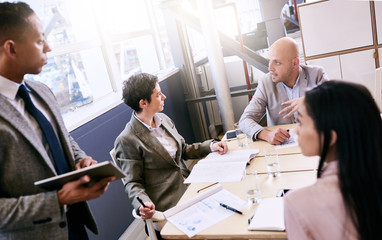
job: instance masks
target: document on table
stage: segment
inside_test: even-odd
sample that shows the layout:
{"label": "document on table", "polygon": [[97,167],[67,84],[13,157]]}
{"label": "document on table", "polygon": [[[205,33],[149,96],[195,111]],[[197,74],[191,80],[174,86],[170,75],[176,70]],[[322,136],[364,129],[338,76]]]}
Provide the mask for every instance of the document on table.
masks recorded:
{"label": "document on table", "polygon": [[221,155],[215,152],[209,154],[206,158],[199,161],[193,168],[190,175],[183,183],[202,182],[237,182],[241,180],[246,166],[248,161],[259,153],[259,149],[250,149],[248,150],[241,150],[229,151],[225,154]]}
{"label": "document on table", "polygon": [[283,197],[279,197],[277,198],[266,198],[262,200],[255,213],[255,214],[250,223],[248,230],[274,231],[285,231],[284,216]]}
{"label": "document on table", "polygon": [[289,132],[289,133],[291,137],[287,139],[282,143],[281,144],[276,146],[275,148],[278,149],[287,148],[291,147],[298,146],[298,137],[296,133],[295,135],[294,129],[290,129]]}
{"label": "document on table", "polygon": [[242,209],[246,206],[246,202],[237,196],[222,188],[223,186],[219,185],[187,201],[164,212],[164,214],[168,221],[190,237],[191,237],[234,214],[237,214],[220,206],[220,202],[238,210]]}

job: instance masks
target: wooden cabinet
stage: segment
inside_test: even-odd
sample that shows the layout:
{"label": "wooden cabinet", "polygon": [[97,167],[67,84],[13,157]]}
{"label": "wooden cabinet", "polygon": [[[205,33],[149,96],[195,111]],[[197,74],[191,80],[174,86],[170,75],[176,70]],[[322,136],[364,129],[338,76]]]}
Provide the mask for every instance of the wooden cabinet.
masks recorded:
{"label": "wooden cabinet", "polygon": [[309,57],[318,55],[328,53],[372,45],[373,43],[370,6],[368,1],[346,1],[332,0],[304,5],[299,7],[299,12],[300,26],[304,49],[305,57]]}
{"label": "wooden cabinet", "polygon": [[327,57],[314,59],[306,61],[307,64],[310,65],[318,65],[324,67],[325,71],[330,79],[342,79],[342,77],[341,68],[339,55],[334,55],[336,56],[331,56]]}
{"label": "wooden cabinet", "polygon": [[[377,28],[378,44],[382,44],[382,2],[380,1],[374,1],[375,8],[376,20],[377,24]],[[381,56],[380,54],[379,56]]]}
{"label": "wooden cabinet", "polygon": [[381,84],[377,83],[376,70],[382,63],[382,2],[372,1],[351,1],[332,0],[328,1],[320,1],[308,4],[303,4],[298,6],[299,19],[305,60],[308,65],[319,65],[324,67],[330,79],[340,79],[359,83],[365,85],[373,95],[381,110]]}
{"label": "wooden cabinet", "polygon": [[375,81],[375,66],[374,62],[375,60],[373,56],[375,50],[371,50],[367,50],[338,55],[323,58],[313,59],[306,62],[310,65],[318,65],[323,66],[330,79],[343,80],[360,83],[366,86],[376,99],[378,94],[381,92],[376,92]]}
{"label": "wooden cabinet", "polygon": [[375,59],[373,58],[374,50],[373,48],[372,50],[368,50],[355,52],[346,54],[340,55],[340,59],[342,75],[342,79],[354,82],[360,83],[366,86],[376,99],[375,78]]}

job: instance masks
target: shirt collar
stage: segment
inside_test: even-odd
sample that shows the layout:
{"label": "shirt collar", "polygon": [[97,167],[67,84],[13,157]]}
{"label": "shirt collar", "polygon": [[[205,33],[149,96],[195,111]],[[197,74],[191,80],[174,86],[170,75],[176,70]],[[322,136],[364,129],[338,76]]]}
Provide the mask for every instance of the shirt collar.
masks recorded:
{"label": "shirt collar", "polygon": [[20,85],[24,83],[24,81],[20,84],[19,84],[4,77],[0,75],[0,94],[4,95],[6,97],[11,100],[15,100],[16,96],[17,93]]}
{"label": "shirt collar", "polygon": [[299,70],[299,74],[295,83],[293,87],[291,88],[290,88],[282,82],[283,86],[288,89],[292,89],[291,90],[295,89],[296,86],[299,86],[299,82],[301,74],[302,69],[301,68],[300,66]]}
{"label": "shirt collar", "polygon": [[333,175],[338,175],[338,160],[335,161],[325,162],[322,168],[322,172],[321,177],[323,177]]}
{"label": "shirt collar", "polygon": [[142,121],[137,117],[136,112],[133,113],[135,114],[133,114],[135,118],[145,126],[148,130],[152,131],[158,128],[162,125],[162,120],[159,116],[158,117],[156,113],[153,118],[154,118],[154,121],[156,125],[156,128],[153,128]]}

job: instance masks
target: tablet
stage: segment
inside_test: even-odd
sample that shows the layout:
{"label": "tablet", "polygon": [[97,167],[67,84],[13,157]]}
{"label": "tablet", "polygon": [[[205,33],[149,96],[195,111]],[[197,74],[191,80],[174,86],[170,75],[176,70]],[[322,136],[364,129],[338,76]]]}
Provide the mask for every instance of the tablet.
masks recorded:
{"label": "tablet", "polygon": [[126,177],[126,174],[121,171],[118,167],[109,161],[105,161],[94,165],[76,170],[70,172],[55,176],[49,178],[34,182],[34,185],[39,186],[47,190],[55,190],[59,189],[68,182],[76,180],[85,175],[88,175],[91,179],[90,183],[87,183],[87,185],[95,183],[103,178],[111,176],[115,176],[116,180],[121,178]]}

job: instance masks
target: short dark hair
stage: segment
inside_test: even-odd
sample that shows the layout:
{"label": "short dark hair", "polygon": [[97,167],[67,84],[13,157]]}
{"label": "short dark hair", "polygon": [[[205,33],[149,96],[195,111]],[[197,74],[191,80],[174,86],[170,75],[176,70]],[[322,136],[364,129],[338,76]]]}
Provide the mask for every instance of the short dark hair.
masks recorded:
{"label": "short dark hair", "polygon": [[151,100],[151,95],[155,87],[158,82],[158,77],[147,73],[140,73],[130,77],[128,80],[124,81],[123,85],[122,96],[122,101],[129,106],[138,113],[143,110],[139,107],[139,102],[142,98],[142,100],[147,100],[150,104]]}
{"label": "short dark hair", "polygon": [[30,25],[26,19],[34,13],[34,12],[29,5],[23,2],[12,3],[8,2],[0,3],[0,44],[3,44],[7,40],[21,40],[24,32],[27,30]]}
{"label": "short dark hair", "polygon": [[340,188],[345,204],[345,207],[350,216],[357,230],[359,239],[379,239],[379,229],[382,224],[382,122],[378,107],[369,91],[363,86],[358,84],[341,81],[328,81],[307,92],[304,100],[308,114],[314,121],[316,130],[323,138],[323,143],[321,147],[321,157],[318,169],[318,176],[319,178],[325,161],[332,135],[332,130],[336,132],[337,136],[336,146],[338,157],[338,176]]}

